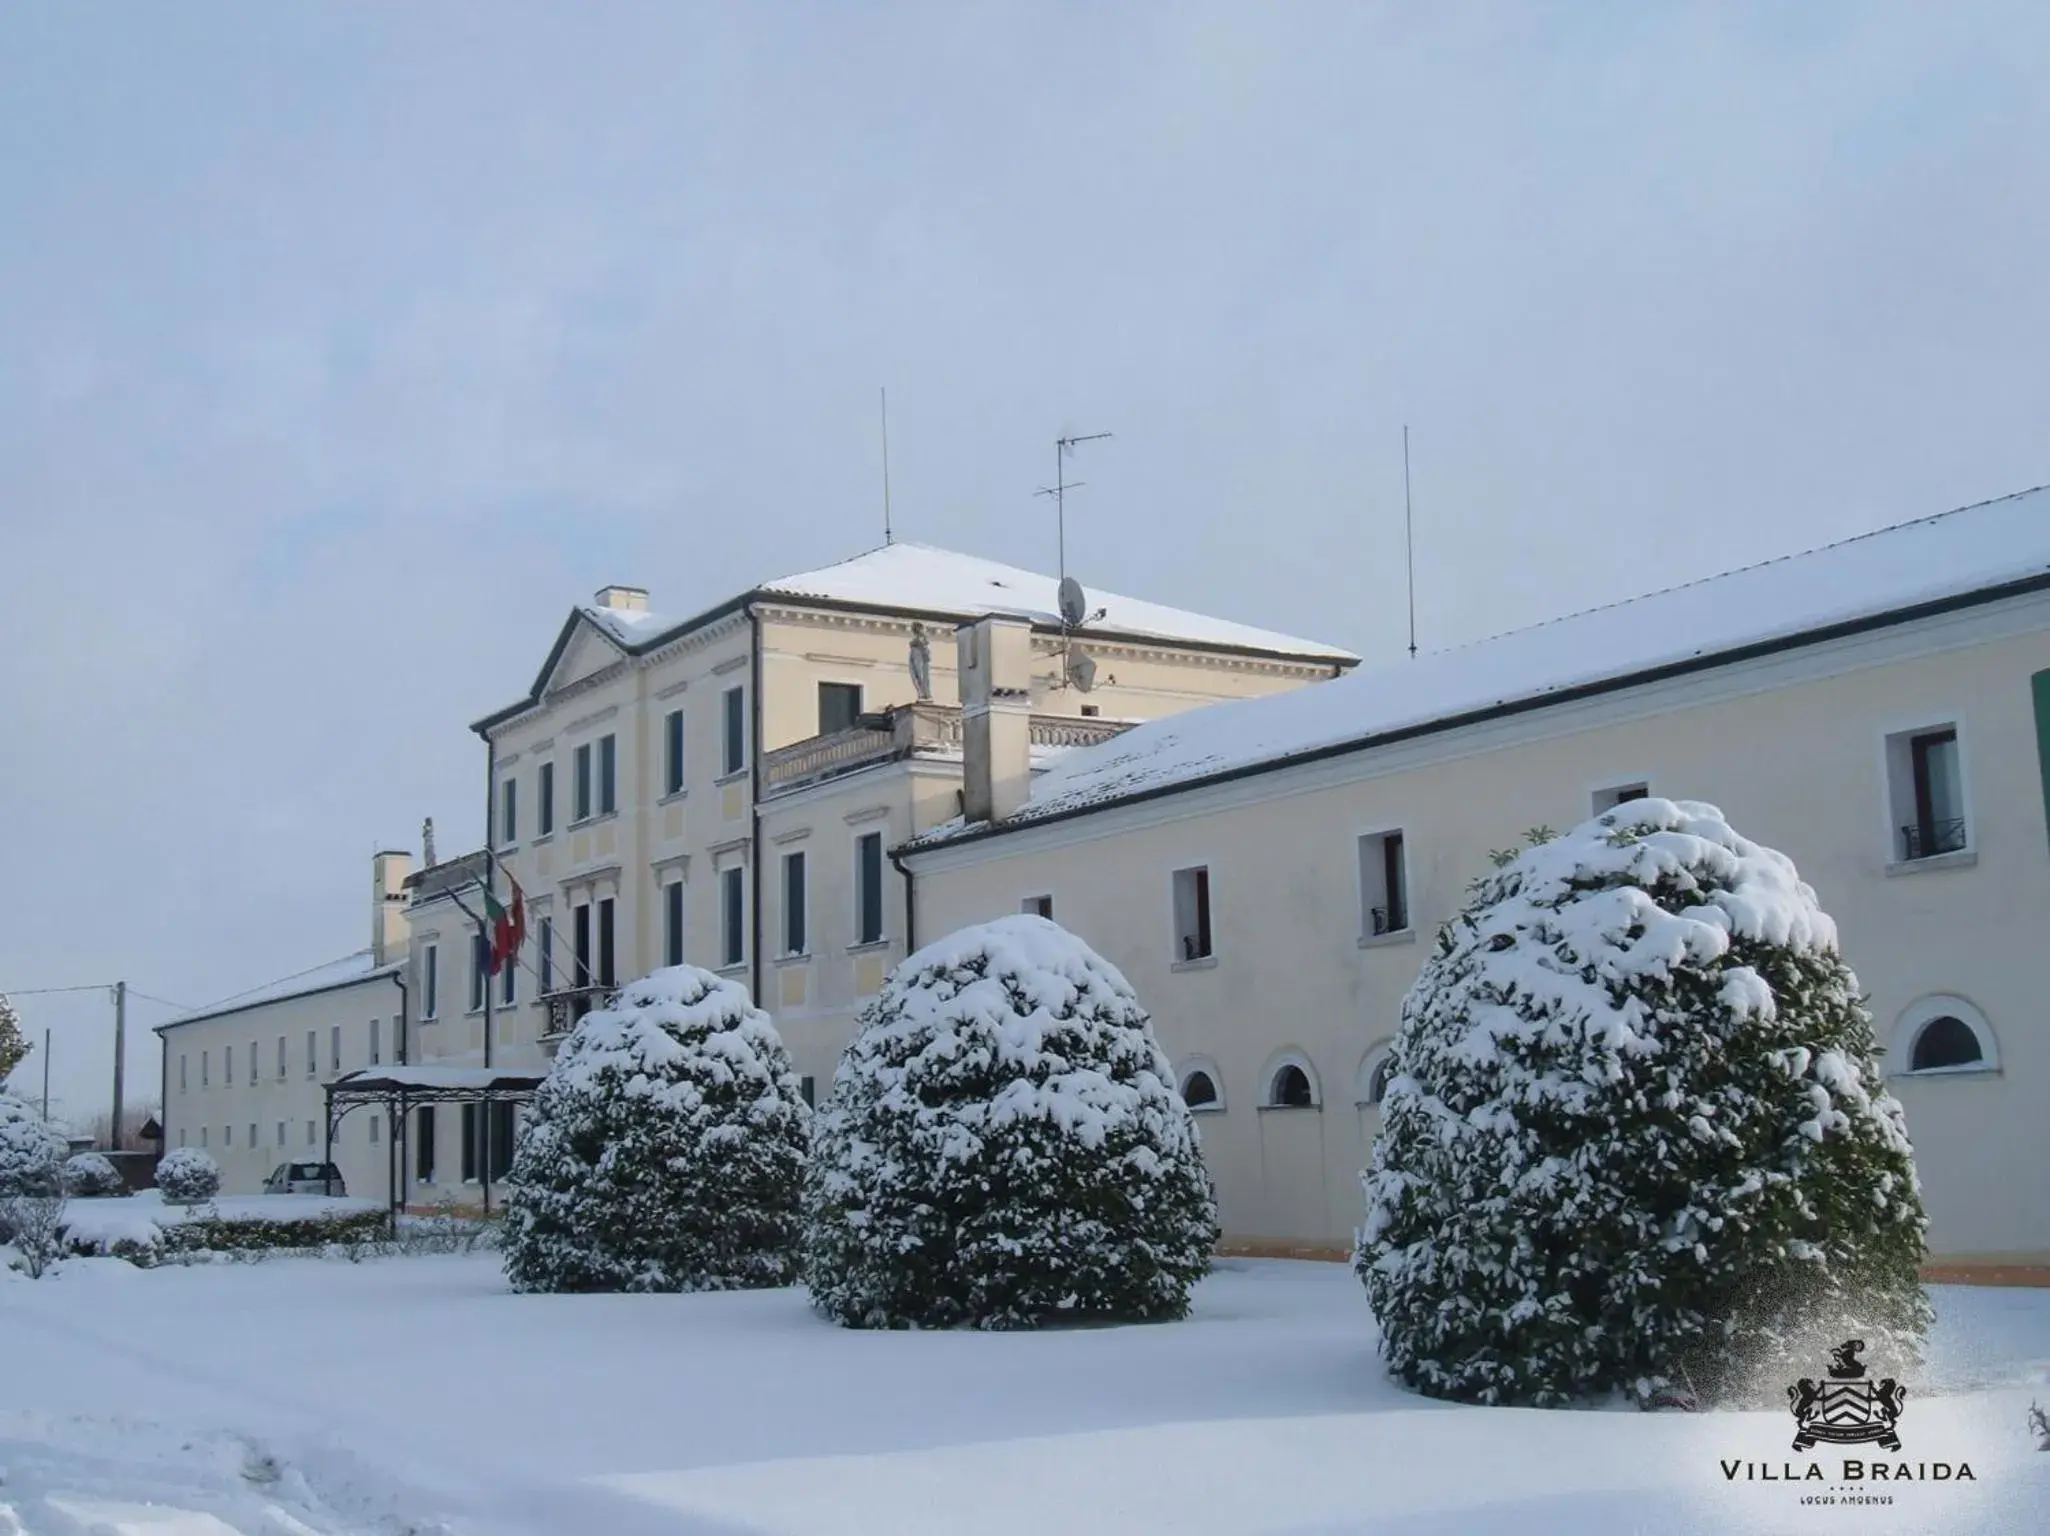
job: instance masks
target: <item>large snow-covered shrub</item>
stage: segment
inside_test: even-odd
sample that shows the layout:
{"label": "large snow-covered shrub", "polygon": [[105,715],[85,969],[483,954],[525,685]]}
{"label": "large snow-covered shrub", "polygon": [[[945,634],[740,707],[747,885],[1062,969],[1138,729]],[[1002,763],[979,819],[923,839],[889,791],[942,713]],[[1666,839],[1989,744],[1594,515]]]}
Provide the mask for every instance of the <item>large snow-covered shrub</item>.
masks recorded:
{"label": "large snow-covered shrub", "polygon": [[110,1160],[99,1152],[85,1151],[73,1155],[62,1164],[61,1179],[64,1193],[73,1197],[97,1197],[122,1195],[127,1192],[126,1182]]}
{"label": "large snow-covered shrub", "polygon": [[1078,938],[1039,916],[1018,915],[960,931],[907,958],[863,1012],[818,1123],[807,1195],[806,1278],[817,1308],[848,1326],[1030,1326],[1061,1320],[1181,1317],[1218,1235],[1214,1203],[1194,1125],[1137,997],[1123,976]]}
{"label": "large snow-covered shrub", "polygon": [[694,966],[658,970],[623,989],[608,1007],[588,1014],[564,1042],[532,1105],[532,1116],[510,1174],[502,1245],[506,1274],[521,1291],[666,1291],[777,1286],[797,1279],[801,1190],[810,1116],[786,1049],[769,1020],[738,985]]}
{"label": "large snow-covered shrub", "polygon": [[1930,1315],[1917,1279],[1926,1223],[1900,1105],[1884,1090],[1871,1023],[1830,921],[1787,857],[1738,837],[1712,805],[1648,799],[1628,803],[1518,856],[1479,883],[1407,996],[1370,1171],[1356,1264],[1382,1328],[1382,1350],[1396,1376],[1430,1394],[1481,1402],[1550,1405],[1621,1390],[1646,1402],[1668,1393],[1725,1402],[1774,1395],[1845,1337],[1867,1341],[1876,1375],[1912,1364]]}
{"label": "large snow-covered shrub", "polygon": [[70,1146],[63,1136],[47,1124],[35,1107],[19,1097],[0,1090],[0,1197],[19,1195],[40,1195],[60,1193],[63,1166]]}
{"label": "large snow-covered shrub", "polygon": [[200,1148],[180,1147],[168,1152],[159,1160],[155,1172],[156,1184],[166,1201],[183,1204],[194,1204],[213,1199],[219,1192],[221,1177],[218,1165],[208,1152]]}

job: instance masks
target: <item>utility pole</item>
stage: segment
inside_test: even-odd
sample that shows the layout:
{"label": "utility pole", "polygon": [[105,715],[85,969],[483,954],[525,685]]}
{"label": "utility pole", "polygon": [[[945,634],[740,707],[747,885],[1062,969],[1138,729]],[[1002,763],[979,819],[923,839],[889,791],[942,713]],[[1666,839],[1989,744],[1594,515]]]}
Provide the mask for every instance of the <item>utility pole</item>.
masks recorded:
{"label": "utility pole", "polygon": [[42,1119],[47,1122],[48,1116],[50,1065],[51,1031],[46,1028],[44,1035],[41,1112]]}
{"label": "utility pole", "polygon": [[110,1148],[115,1151],[122,1151],[122,1126],[124,1090],[126,980],[114,983],[113,994],[115,1014],[112,1121],[110,1132]]}

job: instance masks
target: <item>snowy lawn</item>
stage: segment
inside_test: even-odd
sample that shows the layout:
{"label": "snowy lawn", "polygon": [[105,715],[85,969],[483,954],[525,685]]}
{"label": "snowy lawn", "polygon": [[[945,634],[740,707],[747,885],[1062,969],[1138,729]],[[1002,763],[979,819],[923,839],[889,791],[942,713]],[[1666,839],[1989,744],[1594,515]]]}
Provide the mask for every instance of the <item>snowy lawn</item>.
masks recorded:
{"label": "snowy lawn", "polygon": [[0,1277],[0,1512],[0,1532],[52,1536],[293,1536],[355,1532],[733,1536],[1094,1536],[1098,1533],[1583,1533],[1901,1530],[2015,1532],[2050,1528],[2050,1456],[2034,1452],[2023,1423],[2032,1394],[2050,1404],[2050,1291],[1939,1288],[1935,1361],[1900,1422],[1905,1462],[1969,1461],[1975,1481],[1872,1485],[1892,1506],[1802,1506],[1835,1483],[1725,1482],[1721,1462],[1803,1467],[1789,1414],[1701,1415],[1466,1409],[1420,1400],[1384,1379],[1362,1290],[1339,1265],[1228,1260],[1199,1289],[1186,1323],[1032,1334],[846,1332],[815,1317],[800,1291],[636,1297],[518,1296],[507,1291],[493,1254],[362,1262],[304,1259],[143,1271],[116,1260],[75,1260],[41,1283]]}

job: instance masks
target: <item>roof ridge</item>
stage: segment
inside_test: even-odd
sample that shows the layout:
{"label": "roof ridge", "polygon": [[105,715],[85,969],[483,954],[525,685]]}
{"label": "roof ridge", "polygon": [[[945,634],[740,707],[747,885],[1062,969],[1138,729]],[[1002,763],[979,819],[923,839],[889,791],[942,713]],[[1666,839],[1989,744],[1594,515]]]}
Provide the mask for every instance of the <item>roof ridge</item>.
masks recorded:
{"label": "roof ridge", "polygon": [[1864,541],[2050,490],[2050,482],[1872,529],[1821,544],[1703,575],[1688,581],[1558,615],[1504,631],[1496,632],[1430,654],[1453,655],[1595,614],[1628,607],[1633,604],[1860,543]]}
{"label": "roof ridge", "polygon": [[219,1010],[236,1001],[332,967],[360,956],[368,956],[374,953],[372,946],[366,945],[297,971],[246,988],[190,1010],[188,1016],[207,1014]]}

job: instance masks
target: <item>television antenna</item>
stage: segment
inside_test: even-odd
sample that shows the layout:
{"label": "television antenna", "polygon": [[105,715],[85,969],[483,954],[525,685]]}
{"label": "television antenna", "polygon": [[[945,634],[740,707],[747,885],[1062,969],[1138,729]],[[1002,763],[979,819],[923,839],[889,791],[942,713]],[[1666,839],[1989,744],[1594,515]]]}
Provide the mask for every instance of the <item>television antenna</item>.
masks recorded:
{"label": "television antenna", "polygon": [[1069,482],[1065,480],[1065,460],[1072,455],[1076,446],[1085,442],[1110,439],[1114,434],[1107,432],[1085,435],[1066,434],[1057,439],[1057,474],[1054,486],[1041,489],[1037,494],[1055,498],[1057,513],[1057,542],[1058,574],[1064,581],[1067,575],[1065,563],[1065,535],[1064,498],[1066,490],[1081,488],[1086,482]]}

